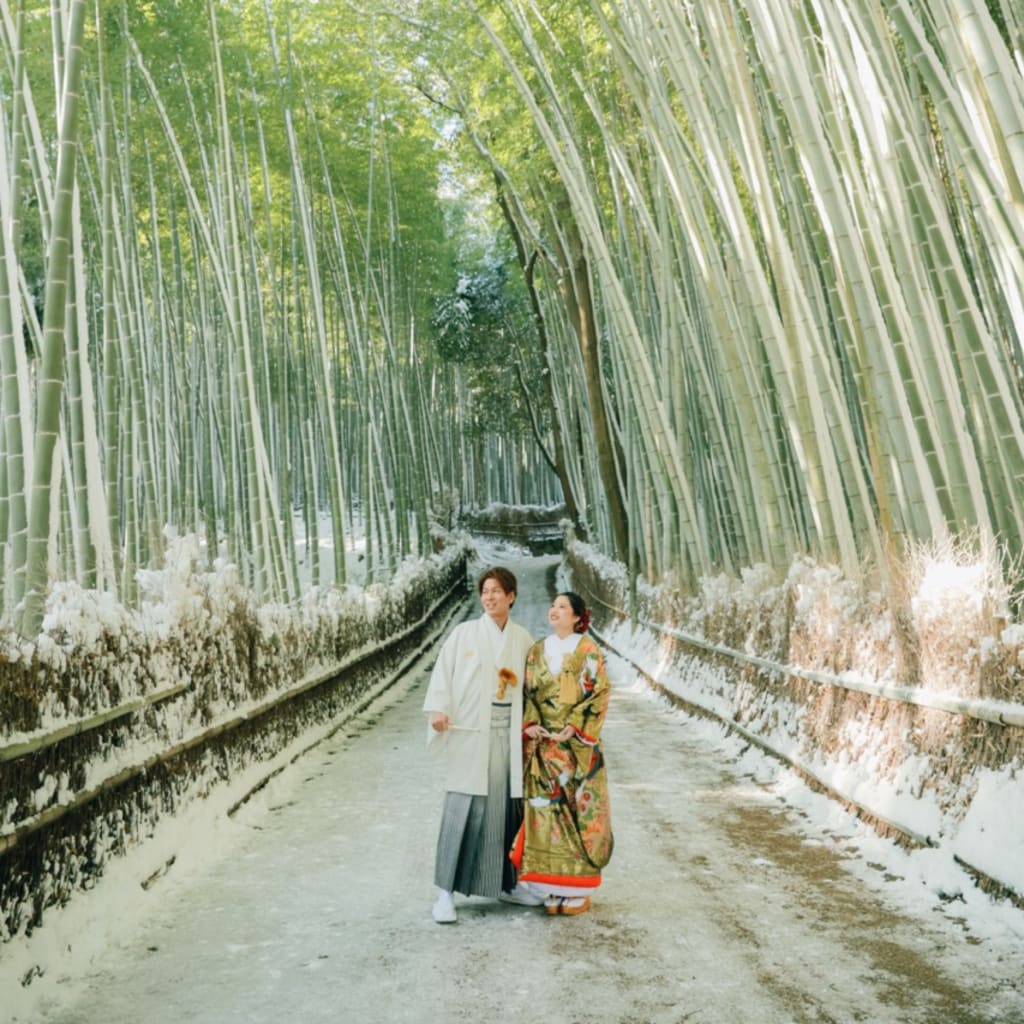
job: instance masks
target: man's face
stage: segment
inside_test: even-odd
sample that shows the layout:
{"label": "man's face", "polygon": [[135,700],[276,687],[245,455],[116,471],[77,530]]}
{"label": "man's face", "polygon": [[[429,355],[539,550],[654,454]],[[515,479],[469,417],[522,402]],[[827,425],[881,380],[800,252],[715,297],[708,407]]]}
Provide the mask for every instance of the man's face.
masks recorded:
{"label": "man's face", "polygon": [[488,578],[483,584],[480,594],[481,602],[485,612],[499,625],[503,626],[509,615],[515,596],[515,592],[507,593],[496,579]]}

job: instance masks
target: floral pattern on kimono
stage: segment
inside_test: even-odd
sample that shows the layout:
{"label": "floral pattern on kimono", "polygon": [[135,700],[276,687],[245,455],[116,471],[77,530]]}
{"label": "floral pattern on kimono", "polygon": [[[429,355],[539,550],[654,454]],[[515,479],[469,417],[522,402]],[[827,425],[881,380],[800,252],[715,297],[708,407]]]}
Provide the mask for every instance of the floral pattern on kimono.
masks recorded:
{"label": "floral pattern on kimono", "polygon": [[566,656],[557,676],[550,671],[542,640],[532,646],[527,657],[522,728],[538,723],[553,734],[570,725],[574,734],[563,743],[546,737],[524,740],[524,821],[510,855],[522,881],[586,888],[600,885],[600,871],[609,861],[613,846],[606,773],[600,738],[611,691],[600,650],[591,638],[584,636],[571,654]]}

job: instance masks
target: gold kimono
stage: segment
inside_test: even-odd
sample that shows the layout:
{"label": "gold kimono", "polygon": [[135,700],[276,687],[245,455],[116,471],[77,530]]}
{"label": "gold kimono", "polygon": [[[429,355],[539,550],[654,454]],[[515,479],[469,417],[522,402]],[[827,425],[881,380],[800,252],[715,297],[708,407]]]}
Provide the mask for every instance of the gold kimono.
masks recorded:
{"label": "gold kimono", "polygon": [[543,640],[533,645],[528,653],[523,698],[523,729],[538,723],[554,735],[570,725],[574,734],[564,742],[544,737],[524,740],[524,820],[510,855],[521,880],[562,894],[590,892],[601,883],[600,871],[610,859],[613,846],[605,765],[599,740],[611,692],[600,649],[590,637],[583,635],[573,652],[565,657],[556,678],[545,659]]}

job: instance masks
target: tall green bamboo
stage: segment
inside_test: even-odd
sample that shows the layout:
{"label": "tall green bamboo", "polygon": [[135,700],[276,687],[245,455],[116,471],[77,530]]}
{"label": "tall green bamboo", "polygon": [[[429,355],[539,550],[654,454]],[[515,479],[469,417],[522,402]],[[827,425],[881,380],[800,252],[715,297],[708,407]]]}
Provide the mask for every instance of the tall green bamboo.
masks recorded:
{"label": "tall green bamboo", "polygon": [[19,629],[23,636],[34,636],[41,625],[49,579],[50,537],[53,501],[60,464],[53,459],[60,428],[61,402],[64,378],[64,334],[74,206],[75,170],[78,147],[78,117],[85,19],[85,0],[71,0],[61,82],[60,126],[51,232],[47,249],[42,355],[39,370],[32,485],[29,504],[25,602],[19,621]]}
{"label": "tall green bamboo", "polygon": [[[303,248],[304,263],[310,295],[310,313],[312,317],[318,360],[315,364],[317,375],[316,393],[327,446],[327,476],[325,488],[330,504],[334,550],[334,578],[341,585],[346,579],[343,481],[338,443],[338,431],[335,419],[335,401],[332,391],[331,373],[319,260],[316,247],[316,233],[311,217],[311,211],[291,106],[286,101],[283,110],[291,162],[292,181]],[[285,94],[286,84],[281,69],[281,61],[270,0],[264,1],[273,62],[280,90]]]}
{"label": "tall green bamboo", "polygon": [[4,490],[4,538],[5,552],[4,597],[0,610],[6,611],[17,606],[24,596],[28,533],[28,514],[25,483],[31,476],[31,397],[29,391],[29,373],[22,340],[24,327],[16,243],[20,233],[21,162],[24,145],[24,77],[25,73],[24,2],[18,2],[15,24],[9,26],[4,15],[5,33],[13,50],[12,101],[8,123],[6,108],[0,110],[0,169],[0,189],[0,372],[3,382],[0,403],[3,413],[5,485]]}

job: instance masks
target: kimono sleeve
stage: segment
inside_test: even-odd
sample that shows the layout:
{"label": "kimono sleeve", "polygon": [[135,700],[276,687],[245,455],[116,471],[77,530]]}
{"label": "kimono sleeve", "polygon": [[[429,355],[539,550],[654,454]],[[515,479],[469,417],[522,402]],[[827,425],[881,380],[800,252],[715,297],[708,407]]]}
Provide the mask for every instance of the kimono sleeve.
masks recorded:
{"label": "kimono sleeve", "polygon": [[543,723],[536,697],[535,673],[538,647],[532,646],[527,654],[524,678],[522,719],[522,726],[523,730],[532,725]]}
{"label": "kimono sleeve", "polygon": [[423,711],[428,714],[427,727],[427,743],[430,748],[446,746],[447,733],[439,733],[430,726],[429,716],[430,712],[440,712],[450,717],[452,713],[452,691],[458,643],[457,633],[453,632],[444,642],[432,671],[423,703]]}

